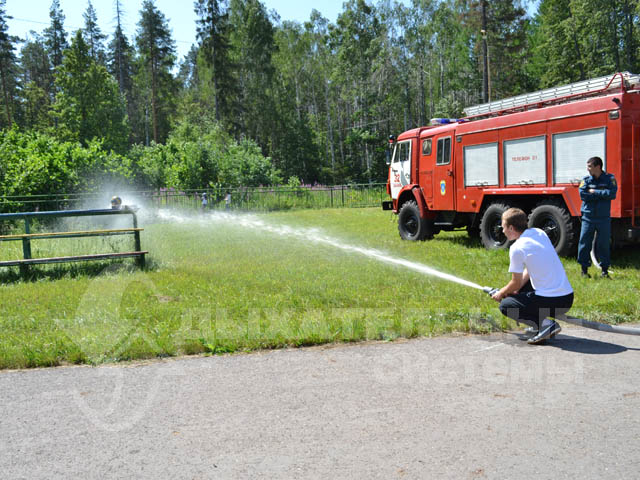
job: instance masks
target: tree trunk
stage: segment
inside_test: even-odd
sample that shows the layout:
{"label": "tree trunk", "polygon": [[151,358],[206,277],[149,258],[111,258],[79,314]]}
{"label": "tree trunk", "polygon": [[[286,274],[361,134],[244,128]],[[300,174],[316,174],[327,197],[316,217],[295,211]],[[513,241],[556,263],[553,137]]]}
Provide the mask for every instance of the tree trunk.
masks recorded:
{"label": "tree trunk", "polygon": [[158,144],[158,129],[157,106],[157,70],[155,64],[155,60],[154,51],[152,48],[151,52],[151,56],[152,92],[152,112],[153,134],[154,142]]}
{"label": "tree trunk", "polygon": [[329,93],[329,84],[328,80],[324,80],[325,87],[326,111],[327,119],[328,135],[330,150],[331,160],[331,164],[332,180],[335,185],[335,158],[334,143],[332,125],[330,112]]}
{"label": "tree trunk", "polygon": [[6,115],[7,117],[8,126],[10,129],[12,125],[12,121],[11,110],[9,100],[9,95],[7,87],[7,79],[6,81],[7,72],[6,71],[7,69],[3,61],[0,65],[0,74],[2,82],[2,86],[4,95],[4,99]]}
{"label": "tree trunk", "polygon": [[483,103],[487,103],[489,100],[489,84],[488,55],[487,32],[487,23],[486,4],[486,0],[483,0],[482,3],[482,31],[481,31],[483,39]]}

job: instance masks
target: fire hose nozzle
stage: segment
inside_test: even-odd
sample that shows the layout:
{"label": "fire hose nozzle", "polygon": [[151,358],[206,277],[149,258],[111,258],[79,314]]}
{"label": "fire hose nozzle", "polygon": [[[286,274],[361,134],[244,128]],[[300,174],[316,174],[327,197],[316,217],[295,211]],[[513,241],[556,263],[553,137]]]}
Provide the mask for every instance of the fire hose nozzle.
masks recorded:
{"label": "fire hose nozzle", "polygon": [[492,296],[500,290],[498,288],[488,287],[483,287],[483,289],[482,290],[490,296]]}

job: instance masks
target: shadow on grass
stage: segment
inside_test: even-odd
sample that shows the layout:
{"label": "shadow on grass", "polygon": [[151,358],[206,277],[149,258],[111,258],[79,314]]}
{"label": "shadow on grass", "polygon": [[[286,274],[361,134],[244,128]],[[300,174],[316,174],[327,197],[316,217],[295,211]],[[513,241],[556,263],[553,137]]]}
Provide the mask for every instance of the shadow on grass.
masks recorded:
{"label": "shadow on grass", "polygon": [[[60,264],[56,264],[49,266],[29,266],[25,273],[21,273],[19,267],[5,267],[0,273],[0,284],[11,284],[23,282],[35,282],[44,280],[53,281],[64,278],[97,277],[104,273],[107,268],[111,267],[110,272],[116,268],[120,271],[134,271],[140,269],[133,260],[106,261]],[[145,263],[144,271],[152,271],[158,269],[158,264],[151,259],[148,258]]]}

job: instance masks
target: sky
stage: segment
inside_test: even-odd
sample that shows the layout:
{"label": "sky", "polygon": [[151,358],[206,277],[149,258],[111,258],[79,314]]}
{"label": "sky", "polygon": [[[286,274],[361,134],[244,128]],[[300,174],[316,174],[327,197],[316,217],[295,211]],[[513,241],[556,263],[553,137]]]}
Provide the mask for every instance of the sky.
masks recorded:
{"label": "sky", "polygon": [[[173,33],[179,59],[186,55],[195,40],[196,32],[195,22],[196,18],[192,0],[156,0],[155,5],[165,16]],[[49,11],[52,0],[6,0],[6,13],[14,18],[8,21],[9,33],[25,39],[31,30],[40,33],[50,25]],[[308,21],[313,7],[332,22],[336,21],[338,15],[342,10],[343,0],[322,0],[321,2],[309,0],[262,0],[268,11],[276,10],[283,21],[287,20]],[[83,14],[87,8],[88,0],[59,0],[65,19],[65,29],[69,35],[84,26]],[[103,33],[107,34],[110,40],[115,29],[115,9],[113,0],[91,0],[96,13],[99,25]],[[124,15],[123,29],[131,40],[136,30],[142,0],[122,0]]]}
{"label": "sky", "polygon": [[[173,33],[179,61],[185,56],[196,39],[196,18],[193,8],[193,0],[155,0],[155,5],[165,16]],[[31,30],[40,33],[50,25],[49,11],[52,0],[6,0],[6,13],[14,18],[8,21],[10,34],[25,39]],[[294,20],[302,23],[309,19],[312,9],[318,10],[325,18],[334,23],[343,9],[343,0],[262,0],[268,11],[274,10],[279,14],[281,21]],[[59,0],[65,19],[65,29],[71,39],[71,34],[84,26],[83,14],[87,8],[88,0]],[[108,35],[109,42],[115,29],[115,10],[113,0],[91,0],[96,13],[99,25],[103,33]],[[123,29],[131,41],[136,30],[139,14],[143,0],[121,0],[124,10],[123,21]],[[529,0],[529,13],[533,12],[540,0]],[[410,0],[402,0],[406,5],[410,4]]]}

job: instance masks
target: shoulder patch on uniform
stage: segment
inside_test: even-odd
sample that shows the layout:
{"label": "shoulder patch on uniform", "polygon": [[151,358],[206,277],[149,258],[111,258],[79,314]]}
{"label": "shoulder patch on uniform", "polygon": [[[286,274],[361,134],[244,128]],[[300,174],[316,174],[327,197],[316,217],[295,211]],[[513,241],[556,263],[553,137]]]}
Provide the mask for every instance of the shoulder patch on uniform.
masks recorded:
{"label": "shoulder patch on uniform", "polygon": [[585,185],[585,181],[583,180],[582,180],[579,185],[580,188],[584,186]]}
{"label": "shoulder patch on uniform", "polygon": [[613,185],[617,185],[615,177],[612,174],[611,176],[611,182]]}

